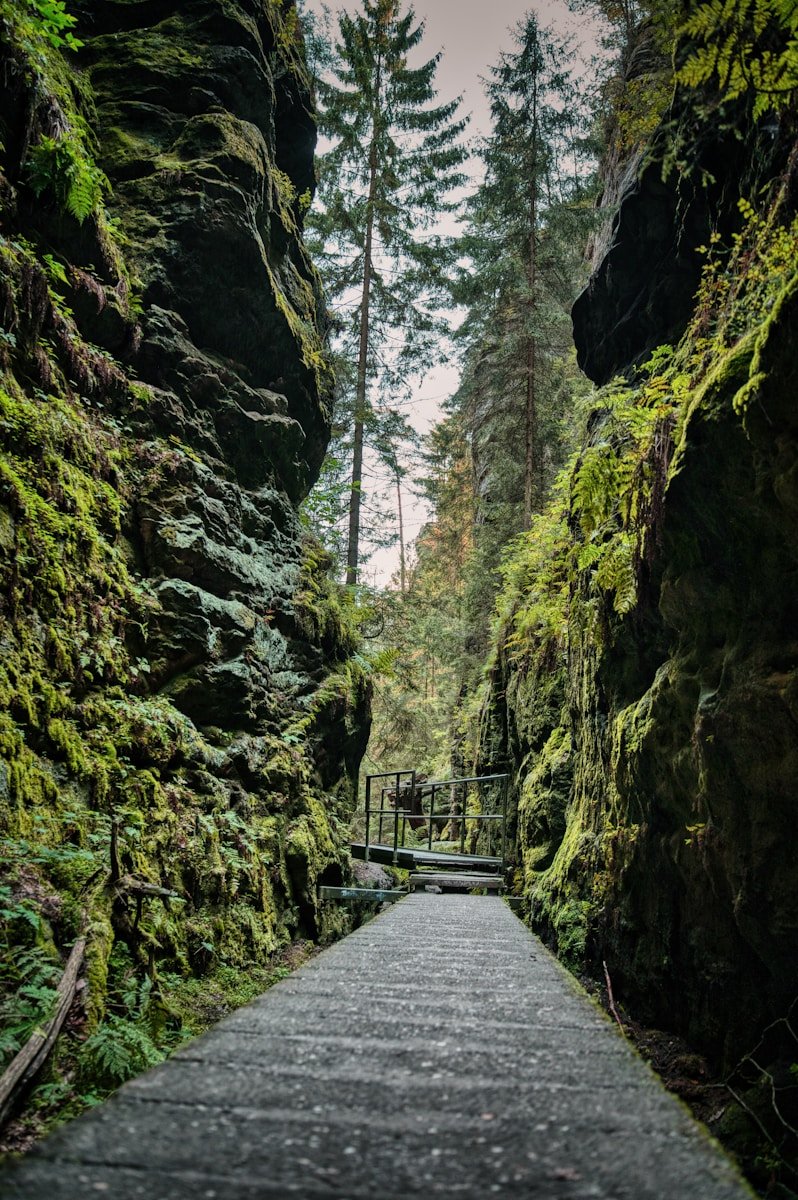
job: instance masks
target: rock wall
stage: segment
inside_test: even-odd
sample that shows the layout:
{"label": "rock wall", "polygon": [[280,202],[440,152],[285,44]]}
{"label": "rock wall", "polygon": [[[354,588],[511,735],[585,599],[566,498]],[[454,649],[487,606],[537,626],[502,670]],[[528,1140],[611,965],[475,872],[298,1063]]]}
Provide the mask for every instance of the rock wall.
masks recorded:
{"label": "rock wall", "polygon": [[[73,6],[84,47],[75,55],[63,44],[66,34],[13,4],[3,4],[2,114],[0,337],[0,645],[0,842],[9,954],[3,972],[12,992],[24,976],[21,953],[32,953],[41,975],[84,930],[87,936],[89,1030],[107,1013],[116,1021],[188,1020],[201,1004],[192,978],[222,973],[264,962],[291,938],[330,936],[344,919],[320,912],[315,885],[343,878],[342,823],[351,812],[357,770],[368,732],[368,683],[352,656],[357,642],[348,608],[327,577],[325,557],[304,532],[296,508],[315,478],[329,437],[330,381],[323,346],[324,305],[300,233],[313,188],[314,121],[295,10],[279,0],[196,0],[193,4],[112,1]],[[149,979],[147,1013],[120,1000],[122,981]]]}
{"label": "rock wall", "polygon": [[[668,203],[658,166],[645,168],[622,201],[608,254],[575,310],[576,339],[583,362],[600,382],[623,368],[644,416],[661,403],[664,414],[628,475],[622,500],[607,503],[605,521],[584,534],[585,461],[618,464],[634,436],[601,398],[561,512],[562,634],[532,630],[519,646],[518,625],[505,629],[482,718],[482,761],[507,762],[517,779],[518,880],[530,918],[572,964],[597,971],[608,961],[617,995],[642,1020],[682,1033],[726,1071],[756,1045],[767,1026],[786,1017],[795,998],[798,943],[795,794],[798,771],[798,651],[796,618],[798,430],[795,413],[798,282],[795,278],[795,155],[786,120],[777,146],[756,135],[722,166],[712,154],[716,182],[681,205],[676,187]],[[775,175],[769,218],[751,218],[737,253],[703,275],[695,247],[701,227],[741,233],[736,197]],[[651,388],[633,368],[655,345],[680,336],[691,322],[687,337]],[[783,1022],[770,1035],[770,1063],[796,1049]],[[614,539],[627,549],[629,597],[621,596],[621,560],[603,554]],[[767,219],[786,241],[783,262],[763,246]],[[518,597],[519,610],[544,589],[539,571]]]}

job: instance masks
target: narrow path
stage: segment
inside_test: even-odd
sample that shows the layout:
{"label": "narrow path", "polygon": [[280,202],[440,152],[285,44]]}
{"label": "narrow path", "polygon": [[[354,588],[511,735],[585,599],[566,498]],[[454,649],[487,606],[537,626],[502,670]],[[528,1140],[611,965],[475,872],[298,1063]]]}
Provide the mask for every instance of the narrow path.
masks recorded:
{"label": "narrow path", "polygon": [[442,1196],[466,1200],[537,1198],[564,1200],[738,1200],[750,1194],[727,1159],[664,1088],[573,981],[499,898],[414,894],[324,953],[152,1072],[126,1086],[112,1100],[53,1135],[35,1155],[0,1175],[3,1200],[76,1200],[103,1194],[118,1200],[274,1200],[285,1197],[373,1200]]}

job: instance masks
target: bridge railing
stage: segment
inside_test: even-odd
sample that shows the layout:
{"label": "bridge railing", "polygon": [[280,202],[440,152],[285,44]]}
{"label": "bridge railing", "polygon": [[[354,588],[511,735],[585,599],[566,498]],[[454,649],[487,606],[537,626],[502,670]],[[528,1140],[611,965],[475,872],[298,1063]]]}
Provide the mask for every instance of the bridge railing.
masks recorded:
{"label": "bridge railing", "polygon": [[[378,844],[382,844],[383,819],[388,814],[393,820],[393,853],[395,862],[398,856],[399,840],[399,824],[401,813],[398,802],[399,794],[403,787],[408,788],[411,797],[415,797],[416,787],[416,770],[401,770],[365,776],[365,861],[369,862],[370,835],[373,818],[378,818]],[[385,807],[385,795],[390,790],[387,786],[380,789],[379,807],[375,810],[372,804],[375,782],[387,779],[394,780],[396,800],[395,808]],[[402,785],[401,781],[407,777],[408,784]]]}
{"label": "bridge railing", "polygon": [[[367,775],[365,783],[365,860],[369,862],[369,850],[371,845],[383,845],[383,831],[386,824],[391,831],[394,864],[400,849],[405,848],[408,827],[417,830],[426,825],[427,850],[432,850],[436,828],[442,832],[449,825],[460,854],[475,855],[483,828],[488,830],[488,850],[501,851],[497,856],[504,866],[506,855],[508,789],[509,776],[505,773],[429,781],[414,769]],[[478,800],[479,808],[468,809],[469,788],[479,791],[486,785],[493,785],[500,790],[500,802],[494,811],[484,811],[482,795]],[[436,805],[444,793],[448,793],[448,806]],[[498,823],[497,836],[489,836]],[[377,841],[371,839],[376,825]]]}

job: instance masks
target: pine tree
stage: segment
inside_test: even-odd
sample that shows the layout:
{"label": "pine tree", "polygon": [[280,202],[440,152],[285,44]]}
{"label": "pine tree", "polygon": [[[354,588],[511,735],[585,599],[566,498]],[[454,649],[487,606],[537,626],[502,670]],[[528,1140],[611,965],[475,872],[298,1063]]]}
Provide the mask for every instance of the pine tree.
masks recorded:
{"label": "pine tree", "polygon": [[586,274],[582,250],[592,218],[592,179],[582,162],[584,117],[569,75],[569,53],[561,41],[540,28],[531,13],[514,29],[514,44],[493,70],[487,85],[494,129],[482,148],[486,174],[469,207],[470,224],[462,248],[469,261],[458,295],[469,310],[459,333],[465,347],[462,381],[453,402],[468,433],[474,470],[475,525],[471,557],[466,572],[464,601],[468,643],[475,657],[484,652],[487,623],[499,579],[498,568],[504,547],[545,503],[551,483],[568,449],[566,415],[571,404],[576,369],[572,354],[570,308]]}
{"label": "pine tree", "polygon": [[405,11],[397,0],[365,0],[357,15],[340,14],[333,79],[319,81],[320,130],[333,144],[320,161],[320,212],[311,218],[310,227],[317,235],[316,257],[322,269],[330,299],[349,315],[340,328],[356,362],[347,554],[347,584],[357,583],[360,552],[364,446],[370,426],[379,426],[371,396],[378,381],[381,394],[390,394],[408,373],[428,366],[445,327],[435,309],[448,288],[447,273],[453,254],[450,244],[433,230],[438,218],[455,207],[448,195],[465,181],[460,169],[467,155],[461,138],[466,122],[456,116],[460,100],[435,105],[434,81],[440,54],[416,67],[408,62],[423,38],[424,25],[417,24],[412,6]]}
{"label": "pine tree", "polygon": [[469,344],[461,401],[470,405],[477,450],[481,439],[505,444],[511,436],[520,473],[519,488],[509,487],[508,496],[522,503],[521,524],[526,528],[543,497],[551,472],[544,449],[557,439],[549,399],[556,388],[552,380],[554,360],[567,355],[571,337],[567,313],[573,299],[584,214],[578,203],[584,191],[579,165],[572,167],[572,155],[579,152],[572,135],[580,120],[568,72],[568,56],[563,43],[542,31],[531,13],[515,30],[515,50],[502,56],[487,85],[494,129],[484,148],[486,176],[471,205],[471,224],[464,246],[472,262],[461,293],[471,307],[461,332]]}

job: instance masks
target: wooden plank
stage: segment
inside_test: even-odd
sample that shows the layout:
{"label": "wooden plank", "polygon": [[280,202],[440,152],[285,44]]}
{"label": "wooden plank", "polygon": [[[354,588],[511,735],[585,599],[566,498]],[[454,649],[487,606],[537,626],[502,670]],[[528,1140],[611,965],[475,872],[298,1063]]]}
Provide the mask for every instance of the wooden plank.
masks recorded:
{"label": "wooden plank", "polygon": [[[500,869],[503,863],[501,858],[494,857],[432,851],[399,847],[397,854],[397,865],[404,869],[412,870],[417,867],[426,866],[440,867],[447,870],[459,870]],[[393,846],[371,843],[369,847],[369,857],[372,862],[391,864],[393,860]],[[353,858],[365,859],[365,843],[351,843],[350,852]]]}
{"label": "wooden plank", "polygon": [[[392,846],[370,843],[369,848],[369,858],[370,862],[394,865],[394,854]],[[414,865],[413,853],[400,847],[397,852],[396,859],[396,865],[403,869],[412,870]],[[365,860],[365,845],[361,843],[354,843],[349,846],[351,855],[355,859]]]}
{"label": "wooden plank", "polygon": [[408,894],[405,890],[349,887],[339,887],[322,885],[318,888],[319,899],[336,900],[347,900],[368,899],[378,902],[400,899]]}
{"label": "wooden plank", "polygon": [[496,857],[480,856],[439,851],[411,850],[416,867],[427,865],[440,867],[446,870],[466,870],[477,871],[481,869],[499,869],[503,866],[501,858]]}
{"label": "wooden plank", "polygon": [[622,1040],[595,1004],[497,897],[417,894],[304,964],[297,972],[170,1060],[125,1087],[116,1097],[54,1133],[34,1155],[0,1165],[0,1195],[9,1200],[175,1200],[197,1200],[212,1190],[220,1200],[434,1199],[483,1200],[601,1196],[643,1200],[753,1200],[730,1164]]}
{"label": "wooden plank", "polygon": [[55,1013],[42,1029],[37,1029],[12,1061],[0,1079],[0,1127],[4,1124],[20,1095],[42,1067],[53,1047],[75,997],[79,971],[84,955],[86,939],[82,937],[74,944],[55,994]]}
{"label": "wooden plank", "polygon": [[504,886],[504,881],[501,877],[494,875],[471,875],[452,873],[420,872],[409,875],[410,888],[416,888],[431,885],[443,888],[465,888],[472,889],[483,888],[487,890],[501,890]]}

